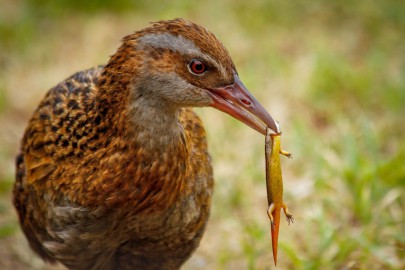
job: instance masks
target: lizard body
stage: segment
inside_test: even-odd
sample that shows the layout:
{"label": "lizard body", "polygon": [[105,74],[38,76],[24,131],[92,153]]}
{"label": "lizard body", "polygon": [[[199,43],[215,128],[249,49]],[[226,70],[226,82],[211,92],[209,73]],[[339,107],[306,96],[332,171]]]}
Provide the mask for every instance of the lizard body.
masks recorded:
{"label": "lizard body", "polygon": [[287,205],[283,202],[283,188],[282,175],[280,161],[280,154],[284,155],[291,158],[291,154],[281,149],[280,145],[281,141],[280,142],[281,133],[273,134],[270,133],[270,129],[267,128],[266,132],[265,147],[266,171],[266,182],[268,202],[268,208],[267,213],[271,221],[271,226],[272,244],[274,263],[277,264],[277,255],[278,239],[280,220],[280,215],[281,209],[283,209],[287,219],[288,223],[293,222],[293,216],[289,213]]}

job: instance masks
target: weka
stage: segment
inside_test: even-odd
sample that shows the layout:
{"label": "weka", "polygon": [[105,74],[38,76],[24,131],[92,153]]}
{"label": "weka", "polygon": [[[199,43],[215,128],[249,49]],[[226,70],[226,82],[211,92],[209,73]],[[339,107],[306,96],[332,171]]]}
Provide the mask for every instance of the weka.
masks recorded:
{"label": "weka", "polygon": [[200,243],[209,215],[213,186],[213,177],[203,124],[190,107],[212,106],[231,115],[265,135],[265,126],[277,131],[274,121],[243,85],[227,51],[214,35],[202,27],[181,19],[161,21],[124,38],[121,46],[106,65],[79,72],[60,83],[48,92],[33,115],[25,132],[16,162],[17,169],[14,190],[14,203],[23,230],[32,249],[49,263],[59,262],[71,269],[179,269]]}

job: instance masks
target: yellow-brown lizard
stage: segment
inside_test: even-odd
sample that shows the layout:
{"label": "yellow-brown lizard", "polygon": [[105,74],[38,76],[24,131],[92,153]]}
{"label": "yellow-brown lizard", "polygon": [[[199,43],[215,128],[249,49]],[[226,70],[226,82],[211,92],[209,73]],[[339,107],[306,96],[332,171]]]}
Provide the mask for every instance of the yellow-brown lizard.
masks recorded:
{"label": "yellow-brown lizard", "polygon": [[282,175],[280,161],[280,154],[284,155],[291,158],[291,154],[281,149],[280,144],[281,131],[275,134],[268,128],[266,129],[265,146],[266,172],[266,182],[268,202],[268,208],[267,213],[271,221],[271,226],[272,244],[274,263],[277,264],[277,255],[278,239],[281,207],[283,209],[289,224],[294,221],[293,216],[289,213],[287,205],[283,201],[283,188]]}

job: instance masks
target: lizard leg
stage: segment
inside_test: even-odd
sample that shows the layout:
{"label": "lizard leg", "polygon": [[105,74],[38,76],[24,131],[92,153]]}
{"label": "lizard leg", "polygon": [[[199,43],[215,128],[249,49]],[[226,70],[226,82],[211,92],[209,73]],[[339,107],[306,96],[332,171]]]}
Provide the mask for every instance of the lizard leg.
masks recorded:
{"label": "lizard leg", "polygon": [[293,216],[289,211],[287,205],[284,203],[282,203],[282,207],[286,216],[288,224],[290,225],[290,223],[294,223],[294,220]]}
{"label": "lizard leg", "polygon": [[282,149],[280,149],[280,154],[281,154],[289,158],[292,158],[292,154],[291,153],[286,151]]}
{"label": "lizard leg", "polygon": [[272,214],[275,208],[274,202],[273,204],[272,202],[268,208],[267,213],[269,218],[271,222],[271,225],[274,229],[274,219]]}

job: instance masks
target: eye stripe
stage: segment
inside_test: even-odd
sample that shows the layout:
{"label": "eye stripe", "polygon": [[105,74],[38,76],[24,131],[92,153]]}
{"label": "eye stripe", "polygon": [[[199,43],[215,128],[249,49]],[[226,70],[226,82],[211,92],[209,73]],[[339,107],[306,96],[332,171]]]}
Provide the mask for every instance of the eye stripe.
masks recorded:
{"label": "eye stripe", "polygon": [[191,40],[187,39],[180,35],[176,36],[169,33],[150,33],[142,36],[138,39],[138,49],[143,49],[148,46],[156,48],[168,49],[174,51],[178,52],[184,55],[191,55],[199,58],[203,60],[207,63],[210,63],[214,66],[221,72],[222,76],[227,77],[227,73],[225,68],[217,61],[210,56],[202,52]]}

